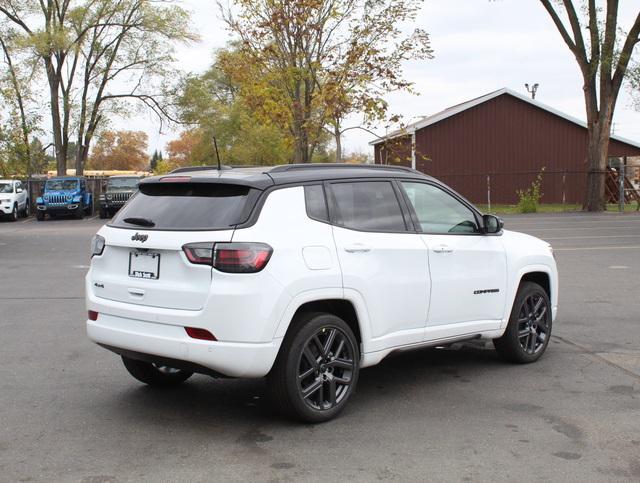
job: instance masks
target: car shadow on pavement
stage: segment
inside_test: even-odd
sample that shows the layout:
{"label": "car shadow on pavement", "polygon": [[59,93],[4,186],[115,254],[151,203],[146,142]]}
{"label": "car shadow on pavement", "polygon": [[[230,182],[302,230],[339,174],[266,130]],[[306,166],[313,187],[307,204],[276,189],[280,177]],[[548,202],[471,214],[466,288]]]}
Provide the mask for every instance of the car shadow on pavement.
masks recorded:
{"label": "car shadow on pavement", "polygon": [[[213,428],[233,420],[241,424],[258,425],[277,423],[281,425],[295,424],[277,413],[268,402],[266,379],[213,379],[207,376],[195,375],[180,387],[159,389],[148,387],[131,381],[117,399],[113,399],[111,407],[104,409],[111,414],[121,414],[123,418],[134,418],[137,425],[147,423],[155,426],[159,420],[182,429]],[[363,410],[363,404],[369,411],[377,405],[387,408],[396,402],[400,403],[416,396],[423,398],[440,386],[469,382],[473,376],[505,365],[492,350],[466,346],[454,349],[422,349],[392,355],[376,366],[362,370],[356,394],[341,416],[347,418]],[[422,400],[420,404],[429,404],[429,400]]]}

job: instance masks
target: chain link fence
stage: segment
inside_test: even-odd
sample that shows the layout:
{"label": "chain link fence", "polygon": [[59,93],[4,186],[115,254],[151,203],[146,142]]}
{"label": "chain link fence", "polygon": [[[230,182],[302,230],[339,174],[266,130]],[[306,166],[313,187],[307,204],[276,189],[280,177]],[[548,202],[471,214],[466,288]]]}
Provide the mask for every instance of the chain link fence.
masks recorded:
{"label": "chain link fence", "polygon": [[[569,210],[574,210],[584,203],[588,171],[548,171],[532,171],[489,173],[455,173],[434,175],[438,179],[447,184],[474,203],[485,205],[490,209],[492,205],[517,205],[519,201],[518,191],[525,191],[530,189],[537,178],[541,173],[541,194],[540,203],[560,205],[560,209]],[[620,210],[624,210],[626,204],[638,202],[640,208],[640,191],[636,183],[635,172],[624,173],[622,168],[601,172],[606,179],[606,202],[619,204]]]}

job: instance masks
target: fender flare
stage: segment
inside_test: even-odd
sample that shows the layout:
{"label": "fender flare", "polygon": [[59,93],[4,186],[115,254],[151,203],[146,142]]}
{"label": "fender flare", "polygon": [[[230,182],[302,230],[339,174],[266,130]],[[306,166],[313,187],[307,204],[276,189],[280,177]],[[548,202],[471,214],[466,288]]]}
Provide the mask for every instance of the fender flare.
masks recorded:
{"label": "fender flare", "polygon": [[364,299],[360,293],[351,289],[344,289],[341,287],[316,289],[301,292],[292,298],[281,316],[273,338],[275,339],[284,338],[292,321],[295,314],[301,306],[307,303],[328,300],[345,300],[353,305],[356,315],[362,341],[362,353],[366,352],[368,347],[368,342],[371,338],[371,332],[368,311]]}
{"label": "fender flare", "polygon": [[505,311],[501,327],[502,330],[507,326],[513,307],[518,289],[524,276],[529,273],[538,272],[544,273],[549,277],[550,287],[550,299],[552,303],[552,310],[554,305],[555,294],[557,290],[557,283],[553,269],[548,265],[540,263],[524,265],[518,269],[513,279],[513,285],[509,286],[509,290],[505,305]]}

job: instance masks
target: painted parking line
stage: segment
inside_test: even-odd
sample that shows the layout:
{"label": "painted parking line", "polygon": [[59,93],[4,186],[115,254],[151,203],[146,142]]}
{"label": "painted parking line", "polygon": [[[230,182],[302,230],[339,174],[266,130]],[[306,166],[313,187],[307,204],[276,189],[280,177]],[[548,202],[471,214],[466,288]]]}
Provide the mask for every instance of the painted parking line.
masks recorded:
{"label": "painted parking line", "polygon": [[565,220],[549,219],[527,220],[514,218],[504,217],[503,220],[508,223],[527,225],[534,225],[549,224],[553,225],[558,224],[583,224],[588,223],[592,224],[597,223],[623,223],[627,222],[633,224],[640,223],[640,216],[635,217],[618,217],[596,218],[587,217],[578,219],[569,219]]}
{"label": "painted parking line", "polygon": [[635,235],[598,235],[592,236],[588,235],[578,236],[556,237],[545,237],[544,240],[558,240],[581,239],[592,239],[611,238],[615,239],[622,238],[640,238],[640,234]]}
{"label": "painted parking line", "polygon": [[640,218],[637,223],[631,220],[609,221],[604,221],[600,222],[596,221],[580,222],[552,223],[547,223],[543,222],[537,223],[518,223],[507,220],[504,223],[505,226],[515,226],[523,228],[533,228],[537,227],[544,228],[553,228],[557,227],[568,228],[615,228],[621,226],[626,226],[640,228]]}
{"label": "painted parking line", "polygon": [[34,222],[36,219],[34,217],[30,217],[32,218],[29,218],[20,222],[22,224],[28,223],[30,222]]}
{"label": "painted parking line", "polygon": [[536,223],[526,223],[508,219],[504,220],[505,224],[510,226],[514,225],[526,227],[537,226],[542,226],[546,225],[550,227],[557,225],[561,225],[564,227],[581,226],[586,224],[593,225],[596,223],[600,226],[633,226],[640,227],[640,217],[632,220],[631,219],[621,220],[604,220],[600,221],[596,220],[567,222],[545,221],[540,221]]}
{"label": "painted parking line", "polygon": [[587,220],[606,220],[610,221],[622,219],[640,219],[640,212],[628,212],[624,214],[615,213],[615,214],[595,216],[585,215],[579,215],[571,216],[567,215],[559,216],[549,216],[542,214],[538,214],[527,216],[511,215],[507,214],[503,215],[505,219],[515,220],[523,222],[531,222],[533,223],[549,221],[554,222],[562,222],[565,220],[574,220],[578,221]]}
{"label": "painted parking line", "polygon": [[99,215],[94,215],[96,216],[93,216],[89,218],[85,218],[84,221],[90,221],[95,219],[98,218]]}
{"label": "painted parking line", "polygon": [[554,247],[554,252],[563,251],[579,251],[602,250],[610,250],[633,249],[640,249],[640,245],[633,246],[607,246],[585,247],[572,247],[558,248]]}
{"label": "painted parking line", "polygon": [[617,229],[615,230],[624,229],[631,229],[636,230],[640,229],[640,226],[626,226],[628,225],[611,226],[601,227],[603,226],[580,227],[575,227],[568,225],[562,227],[552,228],[537,228],[517,227],[513,227],[508,223],[504,225],[507,230],[513,228],[517,231],[527,229],[532,232],[549,231],[575,231],[598,230],[596,229],[606,230]]}

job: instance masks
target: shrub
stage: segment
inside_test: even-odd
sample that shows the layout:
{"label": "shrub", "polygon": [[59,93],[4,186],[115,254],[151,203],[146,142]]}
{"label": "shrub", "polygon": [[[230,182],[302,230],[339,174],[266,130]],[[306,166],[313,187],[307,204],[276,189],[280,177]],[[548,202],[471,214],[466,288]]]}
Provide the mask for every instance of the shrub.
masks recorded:
{"label": "shrub", "polygon": [[537,213],[539,202],[543,194],[541,190],[543,178],[543,175],[545,168],[543,167],[529,188],[525,190],[516,190],[519,199],[517,207],[520,213]]}

